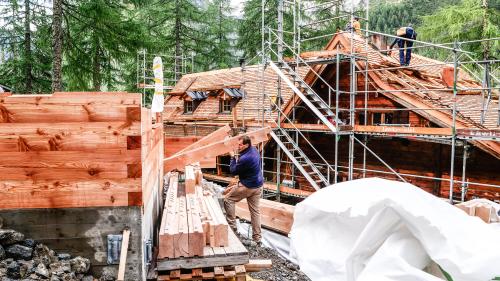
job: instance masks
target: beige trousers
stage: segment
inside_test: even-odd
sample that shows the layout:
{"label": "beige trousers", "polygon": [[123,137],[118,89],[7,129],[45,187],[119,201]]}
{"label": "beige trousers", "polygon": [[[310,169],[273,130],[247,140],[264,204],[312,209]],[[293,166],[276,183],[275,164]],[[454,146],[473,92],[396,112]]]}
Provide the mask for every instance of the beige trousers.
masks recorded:
{"label": "beige trousers", "polygon": [[253,233],[252,237],[254,241],[261,241],[261,234],[260,211],[259,204],[262,191],[262,187],[256,188],[246,188],[243,184],[239,183],[237,185],[233,186],[232,190],[225,196],[224,201],[224,206],[226,213],[226,217],[229,225],[234,231],[236,227],[235,204],[243,199],[247,199],[248,207],[251,215],[252,233]]}

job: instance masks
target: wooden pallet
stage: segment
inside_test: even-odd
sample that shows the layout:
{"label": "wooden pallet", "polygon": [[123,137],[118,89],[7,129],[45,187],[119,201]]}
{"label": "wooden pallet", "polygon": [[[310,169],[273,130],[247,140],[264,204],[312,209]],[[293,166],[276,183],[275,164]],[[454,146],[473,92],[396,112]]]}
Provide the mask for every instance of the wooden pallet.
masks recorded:
{"label": "wooden pallet", "polygon": [[168,271],[163,272],[158,274],[157,280],[198,280],[241,281],[246,281],[246,271],[244,265],[237,265],[233,266],[221,266],[200,268],[188,269],[180,269]]}
{"label": "wooden pallet", "polygon": [[249,257],[247,249],[242,244],[233,232],[229,229],[228,236],[228,247],[216,247],[204,246],[204,255],[200,257],[194,257],[162,259],[157,259],[157,271],[159,272],[168,270],[187,269],[192,269],[210,267],[231,266],[245,264],[249,263]]}

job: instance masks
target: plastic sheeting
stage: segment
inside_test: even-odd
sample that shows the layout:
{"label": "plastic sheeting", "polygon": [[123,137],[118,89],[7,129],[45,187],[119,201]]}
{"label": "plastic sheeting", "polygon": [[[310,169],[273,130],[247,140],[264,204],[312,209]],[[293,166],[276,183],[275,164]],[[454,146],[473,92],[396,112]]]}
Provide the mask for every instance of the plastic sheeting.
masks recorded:
{"label": "plastic sheeting", "polygon": [[486,224],[478,218],[469,216],[461,210],[434,196],[410,184],[374,178],[368,178],[341,183],[319,190],[297,205],[295,209],[294,220],[290,236],[291,240],[292,253],[303,271],[314,281],[332,280],[339,281],[406,281],[432,281],[441,279],[425,272],[424,268],[434,261],[456,281],[486,281],[500,275],[500,229],[493,224]]}
{"label": "plastic sheeting", "polygon": [[[270,230],[263,228],[261,233],[262,237],[261,241],[263,246],[274,250],[281,256],[291,262],[298,264],[296,260],[291,256],[290,251],[290,238]],[[237,220],[237,229],[238,233],[244,237],[249,238],[252,236],[252,232],[251,225],[248,223]]]}

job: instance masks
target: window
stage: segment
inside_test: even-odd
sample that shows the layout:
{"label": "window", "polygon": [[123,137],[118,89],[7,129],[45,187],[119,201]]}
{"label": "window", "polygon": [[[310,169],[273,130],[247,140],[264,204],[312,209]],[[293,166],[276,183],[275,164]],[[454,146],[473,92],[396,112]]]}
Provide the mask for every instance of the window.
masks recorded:
{"label": "window", "polygon": [[394,124],[402,124],[406,125],[409,124],[409,112],[405,110],[403,110],[394,113]]}
{"label": "window", "polygon": [[231,100],[229,99],[226,100],[222,99],[221,98],[219,105],[219,112],[222,113],[230,113],[232,108],[231,104]]}
{"label": "window", "polygon": [[377,125],[381,124],[382,118],[382,114],[384,113],[380,113],[376,112],[378,113],[373,113],[372,116],[372,123],[373,125]]}
{"label": "window", "polygon": [[184,113],[193,113],[194,109],[194,102],[192,101],[184,101]]}

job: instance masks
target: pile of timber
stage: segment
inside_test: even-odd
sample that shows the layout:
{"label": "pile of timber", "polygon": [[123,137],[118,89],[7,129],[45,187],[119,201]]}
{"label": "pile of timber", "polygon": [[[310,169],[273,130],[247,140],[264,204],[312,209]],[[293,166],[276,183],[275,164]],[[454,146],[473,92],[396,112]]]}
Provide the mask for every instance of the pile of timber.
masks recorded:
{"label": "pile of timber", "polygon": [[500,214],[496,211],[495,207],[496,203],[486,199],[474,199],[469,201],[461,203],[454,205],[465,212],[469,215],[478,217],[487,223],[500,222]]}
{"label": "pile of timber", "polygon": [[185,180],[183,184],[179,182],[179,177],[178,173],[171,173],[168,190],[166,196],[159,236],[159,251],[158,258],[174,258],[185,257],[204,256],[204,250],[205,246],[216,247],[224,247],[228,246],[228,224],[218,203],[211,193],[204,192],[202,185],[203,176],[199,166],[189,165],[185,167]]}

